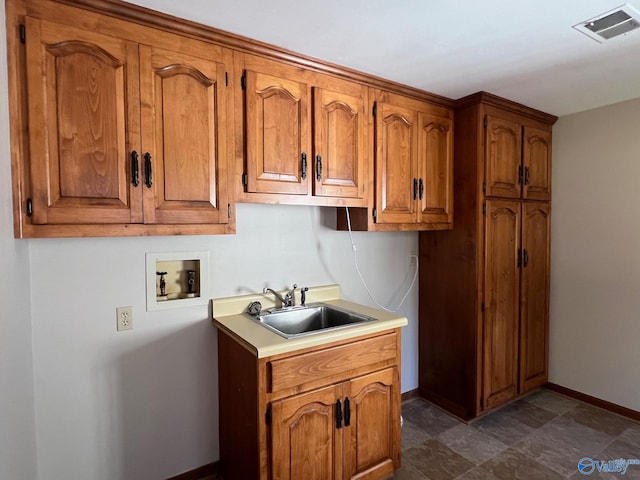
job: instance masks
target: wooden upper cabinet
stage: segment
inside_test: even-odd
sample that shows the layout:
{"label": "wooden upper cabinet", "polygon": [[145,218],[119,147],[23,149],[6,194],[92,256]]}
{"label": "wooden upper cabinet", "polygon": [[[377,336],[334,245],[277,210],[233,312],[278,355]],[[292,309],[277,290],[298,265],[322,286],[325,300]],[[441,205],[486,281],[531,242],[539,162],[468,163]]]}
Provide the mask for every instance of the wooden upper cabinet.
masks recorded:
{"label": "wooden upper cabinet", "polygon": [[376,223],[381,224],[399,224],[404,229],[450,228],[453,220],[453,110],[405,97],[384,92],[376,92],[375,103],[375,168],[376,176],[375,193]]}
{"label": "wooden upper cabinet", "polygon": [[551,133],[550,129],[544,129],[527,126],[523,126],[523,159],[524,169],[523,192],[523,198],[534,200],[551,200],[551,157],[552,153],[551,140]]}
{"label": "wooden upper cabinet", "polygon": [[343,387],[338,385],[324,388],[271,403],[273,423],[271,431],[272,441],[271,456],[272,478],[283,480],[342,480],[342,430],[336,428],[336,405]]}
{"label": "wooden upper cabinet", "polygon": [[401,105],[383,101],[377,103],[375,123],[376,151],[375,163],[376,173],[376,197],[377,223],[415,223],[418,209],[417,201],[418,189],[417,141],[418,135],[418,116],[416,111]]}
{"label": "wooden upper cabinet", "polygon": [[523,203],[522,242],[522,251],[520,325],[520,393],[524,393],[543,385],[547,381],[548,369],[548,345],[549,299],[550,229],[550,207],[548,203]]}
{"label": "wooden upper cabinet", "polygon": [[25,24],[29,34],[26,51],[26,66],[27,70],[31,198],[33,203],[32,224],[128,223],[140,221],[142,217],[140,192],[130,185],[129,150],[139,150],[138,53],[135,43],[28,17]]}
{"label": "wooden upper cabinet", "polygon": [[365,193],[366,158],[365,131],[368,126],[365,116],[365,99],[363,95],[356,96],[314,86],[313,91],[314,159],[314,194],[320,196],[355,198],[363,198]]}
{"label": "wooden upper cabinet", "polygon": [[507,115],[503,117],[492,115],[486,115],[486,140],[485,144],[486,152],[486,196],[509,198],[520,198],[534,200],[551,200],[551,128],[545,125],[535,126],[528,124],[522,119],[514,115]]}
{"label": "wooden upper cabinet", "polygon": [[419,196],[421,203],[421,213],[420,222],[430,224],[449,224],[453,222],[453,112],[438,108],[433,108],[431,113],[419,113]]}
{"label": "wooden upper cabinet", "polygon": [[245,131],[247,174],[247,191],[258,193],[282,193],[306,195],[309,191],[310,167],[311,158],[309,117],[310,113],[310,94],[308,86],[292,78],[287,78],[283,72],[270,74],[252,70],[249,66],[244,74],[244,97],[246,121]]}
{"label": "wooden upper cabinet", "polygon": [[[57,22],[26,17],[26,68],[29,154],[25,162],[28,185],[25,195],[32,211],[28,226],[41,226],[45,236],[80,236],[163,233],[225,233],[224,227],[213,231],[210,226],[229,224],[228,171],[229,142],[233,131],[227,111],[233,98],[224,80],[233,60],[231,52],[216,46],[87,12],[86,21],[100,23],[100,34],[71,24],[78,10],[56,3],[50,12]],[[124,27],[132,28],[147,44],[121,38]]]}
{"label": "wooden upper cabinet", "polygon": [[522,165],[521,160],[521,125],[516,121],[489,115],[486,118],[486,129],[485,152],[486,160],[485,164],[486,172],[486,195],[490,196],[510,198],[519,198],[521,194]]}
{"label": "wooden upper cabinet", "polygon": [[398,461],[400,434],[397,418],[401,415],[393,398],[399,393],[394,391],[398,384],[397,369],[391,368],[360,377],[350,381],[344,386],[345,403],[348,402],[349,419],[345,417],[344,462],[344,479],[368,478],[375,472],[376,478],[382,478],[392,473]]}
{"label": "wooden upper cabinet", "polygon": [[518,392],[518,337],[520,270],[521,254],[520,249],[521,206],[519,201],[501,200],[486,200],[484,287],[484,327],[483,356],[484,360],[483,387],[483,403],[485,410],[501,404],[516,396]]}
{"label": "wooden upper cabinet", "polygon": [[227,170],[225,162],[227,135],[227,100],[225,81],[226,59],[206,60],[190,54],[188,46],[184,45],[180,53],[141,44],[140,53],[142,116],[142,147],[141,160],[143,169],[147,168],[146,162],[151,162],[152,177],[149,186],[144,178],[144,222],[166,224],[224,223],[228,221],[226,188],[220,188],[221,180],[226,187]]}
{"label": "wooden upper cabinet", "polygon": [[242,77],[242,96],[236,96],[236,119],[244,120],[244,130],[235,130],[244,137],[244,190],[251,201],[318,204],[323,205],[349,204],[359,206],[366,205],[368,162],[367,144],[369,124],[366,117],[367,89],[361,85],[249,55],[236,54],[236,70]]}

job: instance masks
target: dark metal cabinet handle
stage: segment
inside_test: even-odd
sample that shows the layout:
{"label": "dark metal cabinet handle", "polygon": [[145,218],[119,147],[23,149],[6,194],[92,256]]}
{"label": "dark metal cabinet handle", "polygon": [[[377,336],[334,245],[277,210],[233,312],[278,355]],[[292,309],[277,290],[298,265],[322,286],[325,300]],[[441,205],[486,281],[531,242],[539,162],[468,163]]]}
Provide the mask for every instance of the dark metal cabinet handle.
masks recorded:
{"label": "dark metal cabinet handle", "polygon": [[519,166],[518,169],[518,183],[521,184],[523,183],[523,170],[522,166]]}
{"label": "dark metal cabinet handle", "polygon": [[145,180],[145,184],[147,188],[151,188],[152,186],[152,171],[151,154],[147,152],[147,153],[144,154],[144,160]]}
{"label": "dark metal cabinet handle", "polygon": [[322,157],[319,155],[317,155],[316,160],[316,175],[317,181],[321,181],[322,179]]}
{"label": "dark metal cabinet handle", "polygon": [[350,426],[350,420],[351,416],[350,407],[350,401],[348,397],[346,397],[344,401],[344,411],[345,409],[344,416],[344,426],[346,427]]}
{"label": "dark metal cabinet handle", "polygon": [[522,264],[522,253],[521,249],[518,249],[517,252],[517,268],[521,268]]}
{"label": "dark metal cabinet handle", "polygon": [[134,187],[137,187],[139,184],[139,157],[137,151],[131,151],[131,182]]}
{"label": "dark metal cabinet handle", "polygon": [[301,175],[302,179],[306,179],[307,175],[307,157],[306,153],[303,152],[301,155]]}
{"label": "dark metal cabinet handle", "polygon": [[525,167],[524,178],[524,184],[526,185],[530,184],[529,183],[530,176],[529,167]]}
{"label": "dark metal cabinet handle", "polygon": [[527,249],[524,249],[523,252],[523,265],[525,268],[528,264],[528,253]]}
{"label": "dark metal cabinet handle", "polygon": [[418,181],[415,177],[413,180],[413,200],[416,200],[418,196]]}
{"label": "dark metal cabinet handle", "polygon": [[336,428],[341,430],[342,426],[342,419],[343,419],[341,402],[339,398],[336,402]]}
{"label": "dark metal cabinet handle", "polygon": [[419,181],[419,199],[421,200],[423,199],[424,191],[424,182],[422,178],[420,178]]}

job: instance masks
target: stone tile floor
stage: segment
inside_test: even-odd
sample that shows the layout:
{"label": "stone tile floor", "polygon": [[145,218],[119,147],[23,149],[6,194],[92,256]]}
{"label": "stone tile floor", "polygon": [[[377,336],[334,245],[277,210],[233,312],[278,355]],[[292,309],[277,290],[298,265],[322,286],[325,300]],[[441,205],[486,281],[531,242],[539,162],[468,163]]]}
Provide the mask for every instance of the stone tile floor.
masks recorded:
{"label": "stone tile floor", "polygon": [[[402,407],[404,422],[402,433],[402,466],[392,478],[398,480],[552,480],[560,479],[609,480],[640,480],[640,465],[630,465],[625,473],[602,473],[597,470],[588,475],[578,472],[577,464],[580,459],[587,457],[597,460],[640,459],[640,424],[628,419],[541,388],[513,403],[468,424],[459,421],[419,398],[405,402]],[[216,476],[201,480],[223,480]]]}
{"label": "stone tile floor", "polygon": [[601,473],[597,469],[588,475],[578,472],[578,461],[586,456],[595,460],[640,459],[640,424],[628,419],[541,388],[521,399],[469,424],[462,423],[419,398],[403,403],[402,466],[393,476],[393,480],[484,480],[627,479],[640,479],[640,465],[630,465],[625,473]]}

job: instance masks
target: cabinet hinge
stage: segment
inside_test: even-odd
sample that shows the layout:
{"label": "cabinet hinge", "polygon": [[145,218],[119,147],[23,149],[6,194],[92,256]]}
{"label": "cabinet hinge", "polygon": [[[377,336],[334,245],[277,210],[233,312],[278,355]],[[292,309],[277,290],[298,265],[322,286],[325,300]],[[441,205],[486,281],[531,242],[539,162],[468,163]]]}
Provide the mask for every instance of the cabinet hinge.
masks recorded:
{"label": "cabinet hinge", "polygon": [[485,310],[485,306],[484,301],[481,305],[481,312],[484,312]]}
{"label": "cabinet hinge", "polygon": [[372,108],[372,116],[375,117],[376,117],[377,113],[377,104],[374,103],[373,107]]}
{"label": "cabinet hinge", "polygon": [[227,207],[227,210],[228,218],[231,218],[231,207],[230,202]]}
{"label": "cabinet hinge", "polygon": [[225,72],[225,86],[228,86],[229,85],[228,76],[228,72]]}
{"label": "cabinet hinge", "polygon": [[271,407],[268,407],[265,414],[265,422],[267,425],[271,425],[272,419]]}
{"label": "cabinet hinge", "polygon": [[33,205],[32,200],[31,198],[27,198],[26,201],[26,213],[28,217],[31,217],[33,213]]}
{"label": "cabinet hinge", "polygon": [[243,186],[247,186],[248,184],[248,177],[247,173],[243,173],[242,176],[242,184]]}
{"label": "cabinet hinge", "polygon": [[19,34],[20,42],[23,44],[27,43],[26,42],[26,27],[24,24],[20,24],[19,29]]}
{"label": "cabinet hinge", "polygon": [[487,128],[488,124],[488,121],[486,117],[485,116],[483,124],[484,128]]}
{"label": "cabinet hinge", "polygon": [[483,182],[482,187],[483,194],[484,193],[486,193],[486,182]]}
{"label": "cabinet hinge", "polygon": [[242,90],[246,90],[246,76],[244,73],[241,78],[241,86]]}
{"label": "cabinet hinge", "polygon": [[485,213],[486,215],[486,203],[483,203],[482,211],[484,215]]}
{"label": "cabinet hinge", "polygon": [[372,216],[374,220],[374,222],[377,218],[377,210],[375,207],[372,211]]}

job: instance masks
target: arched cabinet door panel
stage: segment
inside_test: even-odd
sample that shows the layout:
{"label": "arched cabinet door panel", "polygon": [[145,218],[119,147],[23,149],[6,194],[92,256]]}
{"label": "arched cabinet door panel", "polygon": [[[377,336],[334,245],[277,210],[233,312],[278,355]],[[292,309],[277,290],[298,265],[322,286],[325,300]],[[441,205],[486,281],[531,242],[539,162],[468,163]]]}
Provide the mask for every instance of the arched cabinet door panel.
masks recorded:
{"label": "arched cabinet door panel", "polygon": [[507,198],[521,198],[521,183],[523,176],[521,160],[521,124],[511,119],[487,115],[485,131],[486,187],[486,195]]}
{"label": "arched cabinet door panel", "polygon": [[523,193],[523,198],[534,200],[551,200],[551,156],[552,152],[551,137],[551,131],[533,127],[525,126],[523,130],[523,160],[524,168]]}
{"label": "arched cabinet door panel", "polygon": [[548,372],[548,348],[549,296],[550,288],[549,279],[551,212],[549,203],[523,203],[522,246],[523,256],[521,282],[520,331],[520,393],[530,391],[546,383]]}
{"label": "arched cabinet door panel", "polygon": [[281,76],[275,76],[252,70],[245,70],[244,113],[246,120],[247,191],[254,193],[285,193],[306,195],[309,191],[310,175],[305,172],[304,161],[310,166],[311,154],[309,146],[309,89],[306,84]]}
{"label": "arched cabinet door panel", "polygon": [[420,222],[425,223],[434,223],[445,224],[453,222],[453,128],[454,124],[451,111],[439,112],[435,109],[432,113],[420,113],[419,118],[420,125],[419,138],[419,198],[421,205],[421,215]]}
{"label": "arched cabinet door panel", "polygon": [[28,84],[29,152],[29,166],[34,224],[130,223],[140,221],[142,216],[140,189],[131,185],[130,152],[139,151],[138,55],[137,44],[96,33],[28,17],[25,25],[29,33],[26,51],[26,63]]}
{"label": "arched cabinet door panel", "polygon": [[415,223],[418,206],[416,202],[417,192],[417,112],[409,108],[389,102],[378,102],[375,123],[376,151],[376,194],[377,222],[382,223]]}
{"label": "arched cabinet door panel", "polygon": [[336,403],[340,398],[341,387],[332,386],[274,402],[272,406],[272,478],[283,480],[340,480],[342,459],[342,430],[336,427]]}
{"label": "arched cabinet door panel", "polygon": [[345,385],[343,394],[349,410],[349,425],[345,425],[344,468],[344,479],[354,480],[373,476],[375,471],[376,478],[381,478],[393,472],[395,464],[399,462],[397,445],[400,441],[400,428],[399,421],[400,413],[397,408],[399,393],[396,389],[398,384],[398,373],[396,368],[390,368],[354,379]]}
{"label": "arched cabinet door panel", "polygon": [[227,95],[225,83],[226,66],[223,58],[208,60],[190,54],[187,48],[179,53],[148,46],[140,45],[140,54],[143,146],[145,167],[147,162],[151,163],[152,179],[144,185],[144,223],[175,224],[224,223],[228,222],[227,209],[227,172],[225,159],[227,144]]}
{"label": "arched cabinet door panel", "polygon": [[315,87],[313,91],[314,103],[314,194],[320,196],[355,198],[363,198],[365,191],[366,158],[365,131],[367,124],[365,117],[365,101],[363,97]]}
{"label": "arched cabinet door panel", "polygon": [[518,348],[520,267],[522,260],[520,245],[521,211],[521,202],[508,200],[486,200],[484,288],[484,340],[483,347],[484,363],[483,386],[483,401],[486,409],[504,403],[518,394]]}

